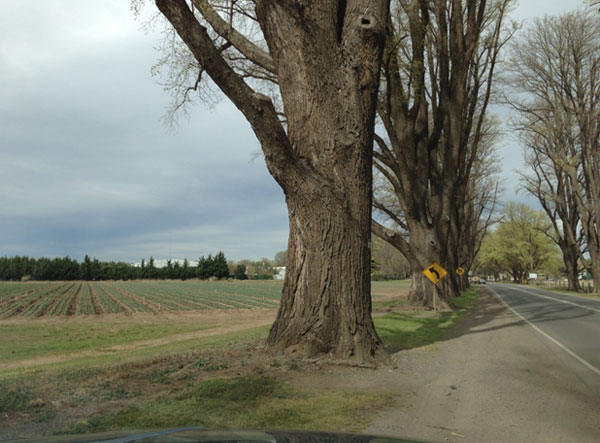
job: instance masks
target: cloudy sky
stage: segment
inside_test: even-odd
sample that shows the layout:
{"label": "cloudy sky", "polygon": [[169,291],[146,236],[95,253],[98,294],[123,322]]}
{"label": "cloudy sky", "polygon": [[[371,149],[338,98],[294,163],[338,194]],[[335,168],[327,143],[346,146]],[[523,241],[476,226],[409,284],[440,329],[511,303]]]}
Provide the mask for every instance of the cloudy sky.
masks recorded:
{"label": "cloudy sky", "polygon": [[[129,0],[21,0],[17,2],[0,0],[0,256],[26,255],[34,257],[70,256],[80,260],[86,253],[103,260],[139,261],[143,257],[192,259],[222,250],[229,259],[273,257],[276,252],[286,248],[288,227],[284,195],[269,174],[261,158],[254,159],[259,146],[243,116],[225,100],[213,107],[196,106],[174,131],[161,122],[171,100],[149,71],[161,54],[155,49],[161,40],[159,31],[143,32],[141,23],[155,12],[151,1],[137,21],[131,11]],[[576,2],[523,0],[514,17],[526,21],[537,15],[560,13],[574,7]],[[520,150],[513,140],[505,139],[500,150],[509,197],[513,198],[515,179],[512,169],[520,167]]]}

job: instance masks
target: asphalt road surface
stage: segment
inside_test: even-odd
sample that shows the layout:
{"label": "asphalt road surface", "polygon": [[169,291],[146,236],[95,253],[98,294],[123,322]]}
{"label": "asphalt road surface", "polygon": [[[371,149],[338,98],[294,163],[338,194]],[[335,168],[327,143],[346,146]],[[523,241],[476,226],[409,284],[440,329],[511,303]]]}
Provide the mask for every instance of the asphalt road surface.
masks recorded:
{"label": "asphalt road surface", "polygon": [[481,287],[483,294],[475,307],[450,333],[447,338],[430,346],[399,352],[393,356],[399,368],[379,376],[397,400],[395,406],[380,413],[367,431],[375,434],[409,437],[424,441],[441,442],[600,442],[600,308],[597,301],[562,295],[518,285],[489,284]]}
{"label": "asphalt road surface", "polygon": [[550,340],[598,376],[600,376],[600,300],[569,295],[522,285],[489,284],[492,290],[501,301],[507,305],[517,316],[526,321],[545,337]]}

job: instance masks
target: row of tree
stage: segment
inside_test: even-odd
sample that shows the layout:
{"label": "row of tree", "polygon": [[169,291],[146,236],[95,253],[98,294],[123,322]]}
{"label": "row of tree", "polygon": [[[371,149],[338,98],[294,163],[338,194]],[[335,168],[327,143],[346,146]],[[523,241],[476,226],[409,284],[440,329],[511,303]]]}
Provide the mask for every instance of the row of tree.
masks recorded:
{"label": "row of tree", "polygon": [[[386,353],[372,323],[370,292],[371,226],[376,235],[399,250],[409,261],[413,282],[408,302],[430,307],[435,290],[423,276],[423,270],[436,260],[450,271],[438,292],[447,308],[468,282],[452,271],[458,267],[471,268],[487,227],[492,223],[499,185],[489,174],[495,169],[491,146],[497,131],[487,109],[494,92],[495,71],[502,48],[518,28],[506,26],[506,15],[514,0],[423,0],[281,1],[161,0],[154,1],[168,23],[166,39],[165,56],[158,65],[166,68],[170,91],[181,91],[174,108],[179,110],[197,90],[202,100],[208,77],[246,117],[260,142],[267,167],[284,192],[290,218],[289,251],[281,307],[266,343],[273,350],[291,349],[301,355],[329,354],[338,358],[372,362]],[[572,75],[590,78],[586,70],[597,70],[597,62],[571,71]],[[578,124],[577,134],[596,123],[575,113]],[[373,196],[373,161],[383,183]],[[571,171],[571,178],[589,173],[597,164]],[[375,115],[379,115],[384,133],[375,134]],[[581,95],[572,90],[565,102],[580,100]],[[583,191],[576,198],[588,204],[592,199]],[[575,78],[564,78],[565,84],[576,84]],[[588,247],[591,253],[592,236],[587,237]],[[560,50],[564,54],[571,52],[571,47]],[[372,221],[372,205],[377,211]]]}
{"label": "row of tree", "polygon": [[91,259],[87,254],[81,263],[69,257],[59,258],[33,258],[25,256],[5,257],[0,257],[0,280],[9,281],[34,280],[52,281],[81,280],[120,280],[143,279],[184,279],[194,278],[207,279],[213,277],[220,279],[230,277],[229,265],[222,251],[214,256],[200,257],[196,266],[191,265],[186,258],[181,264],[177,261],[168,260],[165,267],[156,267],[154,258],[150,257],[147,263],[143,258],[140,265],[122,262],[108,261],[101,261],[96,258]]}
{"label": "row of tree", "polygon": [[263,258],[259,260],[228,261],[222,251],[215,255],[201,256],[196,263],[191,263],[187,258],[182,261],[167,259],[165,266],[157,266],[153,257],[148,260],[142,259],[140,264],[110,261],[101,261],[96,258],[91,259],[87,254],[81,263],[69,257],[59,258],[33,258],[25,256],[0,257],[0,281],[40,280],[44,281],[91,280],[173,279],[179,279],[183,280],[195,278],[202,279],[218,278],[217,279],[233,278],[241,280],[272,280],[277,273],[277,267],[285,266],[287,251],[282,251],[277,253],[274,260]]}
{"label": "row of tree", "polygon": [[[387,39],[394,51],[384,53],[382,97],[378,111],[386,131],[386,138],[376,136],[375,164],[380,176],[374,190],[374,206],[379,216],[374,222],[374,232],[402,252],[413,267],[413,286],[408,300],[425,306],[433,287],[424,281],[422,271],[429,262],[438,261],[451,270],[458,265],[470,271],[489,226],[504,218],[487,240],[478,265],[492,274],[508,271],[518,282],[540,269],[556,274],[559,268],[567,275],[570,290],[580,291],[579,276],[584,270],[592,276],[595,288],[600,288],[600,67],[600,18],[596,11],[579,10],[556,17],[537,19],[532,26],[512,39],[516,27],[502,32],[503,17],[511,2],[490,2],[477,18],[468,10],[478,2],[468,2],[462,16],[456,10],[456,27],[463,20],[464,41],[450,44],[445,35],[452,38],[443,4],[433,17],[414,2],[402,3],[392,24],[402,30],[399,40]],[[500,97],[515,110],[511,126],[520,138],[529,170],[521,172],[523,188],[537,198],[545,214],[523,206],[509,204],[501,214],[494,214],[498,201],[497,160],[492,151],[498,133],[495,120],[486,116],[487,103],[495,91],[490,86],[499,49],[511,38]],[[467,282],[451,272],[442,293],[449,301]],[[562,252],[562,267],[556,261],[556,251]]]}
{"label": "row of tree", "polygon": [[600,288],[600,31],[600,18],[596,11],[579,10],[556,17],[547,16],[538,20],[518,38],[512,48],[509,79],[512,89],[507,99],[515,111],[513,126],[521,140],[529,170],[522,173],[523,187],[537,199],[548,217],[549,225],[546,231],[561,250],[570,290],[580,291],[578,275],[585,269],[592,275],[595,288]]}
{"label": "row of tree", "polygon": [[[493,82],[500,52],[515,30],[504,25],[512,0],[489,1],[421,1],[397,2],[392,10],[383,62],[378,113],[386,133],[375,135],[374,165],[378,173],[374,195],[375,218],[373,222],[373,232],[401,252],[411,265],[412,284],[407,303],[423,307],[433,307],[434,290],[441,298],[441,305],[452,308],[452,301],[467,286],[466,273],[462,278],[453,271],[459,267],[470,270],[486,230],[492,222],[499,189],[494,144],[499,134],[497,121],[488,115],[487,108],[495,92]],[[422,272],[435,261],[450,271],[436,290]]]}

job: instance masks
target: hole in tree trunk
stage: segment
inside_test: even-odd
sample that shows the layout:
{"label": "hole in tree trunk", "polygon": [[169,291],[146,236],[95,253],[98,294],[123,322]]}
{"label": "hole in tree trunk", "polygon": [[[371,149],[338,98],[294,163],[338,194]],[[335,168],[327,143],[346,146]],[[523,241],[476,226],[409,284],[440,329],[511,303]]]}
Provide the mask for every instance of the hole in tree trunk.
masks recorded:
{"label": "hole in tree trunk", "polygon": [[367,15],[365,16],[361,16],[360,19],[360,27],[364,30],[371,30],[375,28],[376,26],[376,19],[372,16]]}

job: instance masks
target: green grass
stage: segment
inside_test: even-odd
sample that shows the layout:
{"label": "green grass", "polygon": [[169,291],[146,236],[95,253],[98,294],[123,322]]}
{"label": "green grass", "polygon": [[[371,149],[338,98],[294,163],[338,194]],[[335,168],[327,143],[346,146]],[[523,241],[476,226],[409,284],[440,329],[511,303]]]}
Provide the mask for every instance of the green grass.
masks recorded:
{"label": "green grass", "polygon": [[0,323],[0,362],[5,363],[16,360],[89,350],[98,350],[107,349],[111,346],[141,340],[148,340],[165,337],[175,334],[211,329],[211,325],[195,324],[177,324],[170,320],[157,318],[151,322],[146,323],[129,321],[99,322],[93,320],[74,322],[18,322]]}
{"label": "green grass", "polygon": [[[569,291],[566,289],[538,286],[533,285],[532,288],[539,289],[548,290],[560,293],[577,296],[587,298],[596,299],[600,299],[600,294],[592,292],[594,287],[588,288],[591,292],[579,292]],[[528,286],[521,285],[525,288]]]}
{"label": "green grass", "polygon": [[390,352],[395,352],[424,346],[434,343],[442,338],[449,328],[457,322],[475,302],[479,296],[477,290],[471,289],[453,301],[458,310],[450,312],[433,313],[429,311],[419,312],[392,312],[374,319],[375,326],[382,340]]}
{"label": "green grass", "polygon": [[10,411],[19,411],[25,409],[29,406],[33,396],[31,389],[23,384],[22,382],[12,382],[14,383],[0,384],[0,413]]}
{"label": "green grass", "polygon": [[41,364],[31,368],[11,369],[0,371],[0,381],[32,376],[36,377],[40,374],[51,373],[57,371],[71,371],[110,367],[115,364],[133,364],[153,358],[160,358],[192,352],[211,350],[225,350],[264,341],[271,326],[267,325],[236,332],[232,332],[219,335],[188,339],[164,344],[123,351],[76,358],[53,363]]}
{"label": "green grass", "polygon": [[570,291],[565,287],[554,287],[541,285],[516,283],[511,281],[504,281],[500,283],[509,284],[521,287],[524,289],[529,288],[535,289],[546,290],[587,298],[600,299],[600,293],[594,291],[593,286],[587,286],[581,289],[584,292],[578,292]]}
{"label": "green grass", "polygon": [[171,396],[162,396],[124,408],[118,411],[73,424],[56,434],[110,431],[116,429],[159,428],[197,425],[211,427],[260,429],[264,428],[337,430],[358,430],[366,426],[365,412],[381,408],[391,403],[391,396],[382,394],[350,393],[327,391],[314,394],[296,392],[283,382],[272,377],[258,376],[221,378],[206,381],[184,389]]}

